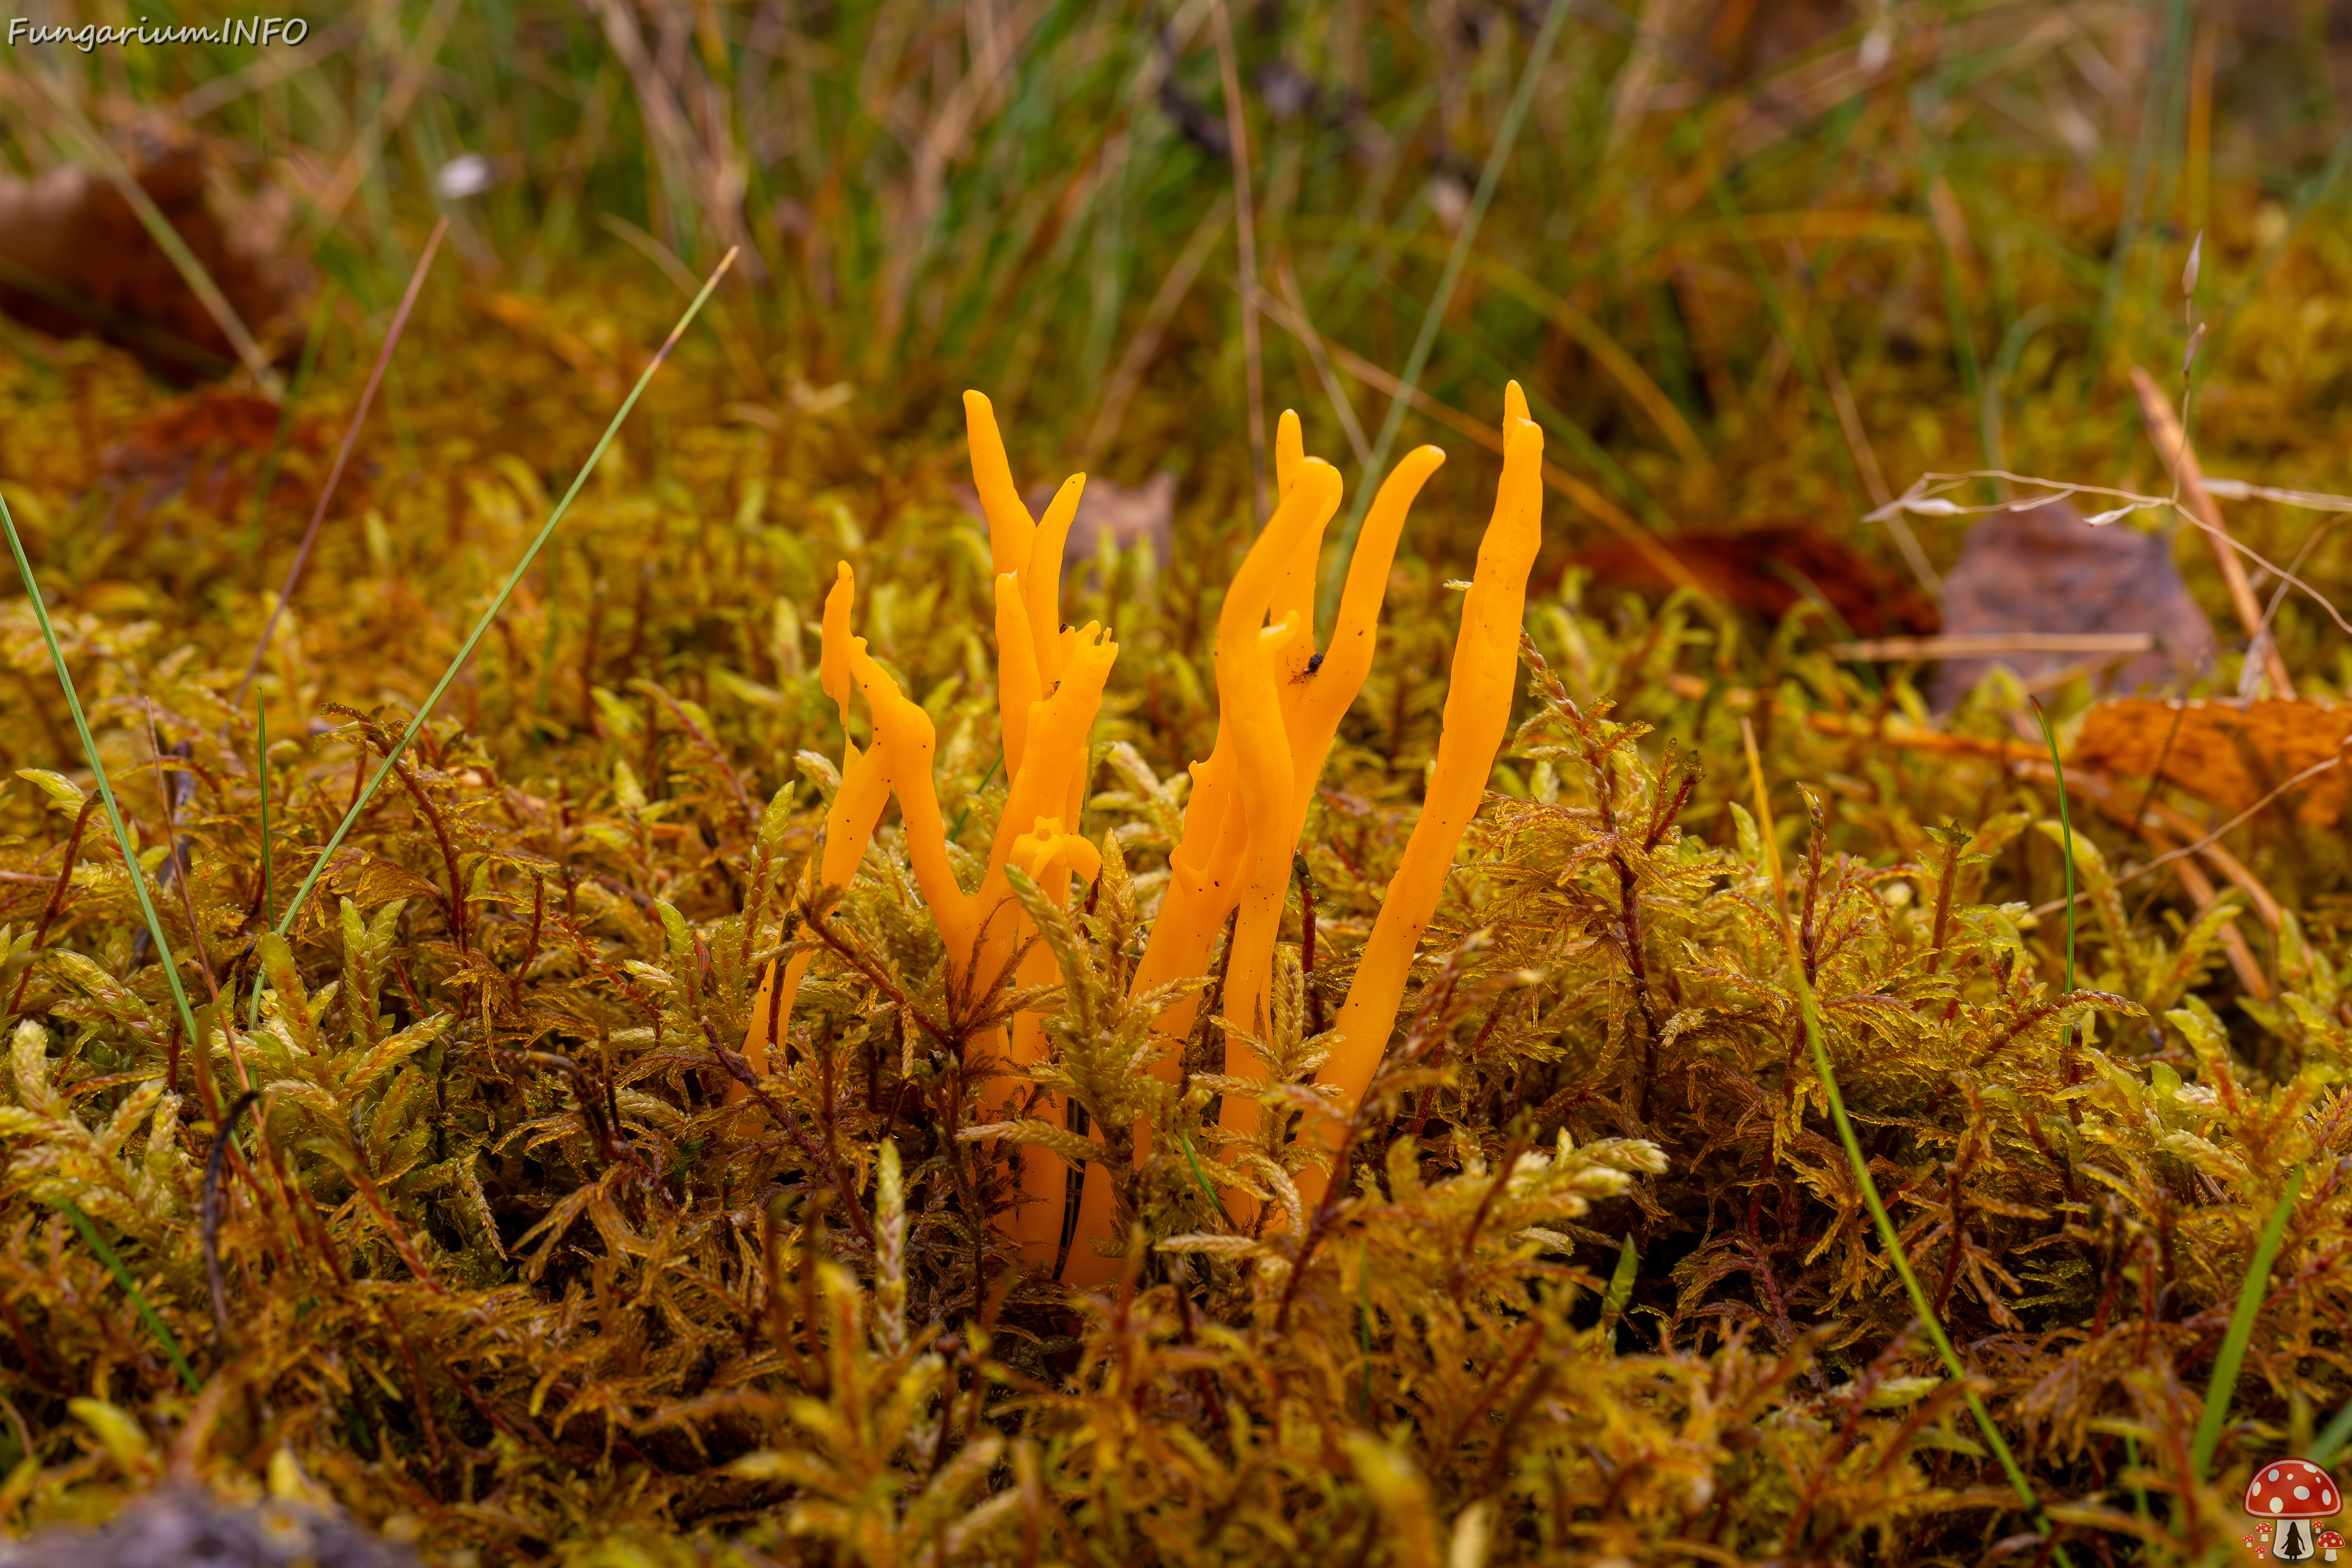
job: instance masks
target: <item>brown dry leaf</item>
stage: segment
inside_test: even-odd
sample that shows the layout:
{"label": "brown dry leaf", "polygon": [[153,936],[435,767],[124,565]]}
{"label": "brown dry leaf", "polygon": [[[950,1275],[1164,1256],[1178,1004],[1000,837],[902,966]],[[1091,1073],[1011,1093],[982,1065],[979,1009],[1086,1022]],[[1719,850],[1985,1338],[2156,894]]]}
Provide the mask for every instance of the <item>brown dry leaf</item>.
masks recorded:
{"label": "brown dry leaf", "polygon": [[[2120,665],[2085,670],[2101,692],[2121,694],[2182,686],[2210,669],[2217,647],[2212,628],[2188,589],[2173,559],[2171,540],[2123,526],[2093,527],[2063,500],[1990,513],[1969,531],[1960,558],[1947,577],[1942,631],[1948,634],[2137,632],[2154,636],[2158,647]],[[1937,672],[1933,693],[1936,707],[1948,710],[1977,684],[1995,660],[1980,658],[1947,662]],[[2079,663],[2079,656],[2062,653],[2011,653],[1998,659],[2029,681]]]}
{"label": "brown dry leaf", "polygon": [[[274,448],[283,411],[277,401],[250,393],[205,389],[159,405],[124,439],[107,447],[101,457],[100,481],[143,514],[176,494],[226,516],[240,513],[262,459]],[[317,453],[326,442],[325,428],[314,422],[298,421],[289,438],[289,448]],[[281,469],[274,488],[279,497],[300,493],[299,481]]]}
{"label": "brown dry leaf", "polygon": [[[2247,809],[2302,771],[2339,755],[2352,733],[2352,710],[2309,699],[2265,699],[2247,703],[2222,700],[2171,701],[2128,700],[2101,704],[2089,712],[2073,752],[2076,764],[2145,777],[2161,768],[2163,780],[2232,814]],[[2340,767],[2319,773],[2285,795],[2301,824],[2327,827],[2340,820],[2352,778]]]}
{"label": "brown dry leaf", "polygon": [[[0,311],[52,336],[95,335],[131,351],[157,374],[184,384],[236,369],[236,351],[117,189],[95,171],[68,164],[30,181],[0,174]],[[221,214],[201,146],[184,142],[145,149],[136,164],[137,181],[181,236],[257,341],[281,351],[301,334],[298,297],[305,288],[301,269],[269,249],[247,214]]]}
{"label": "brown dry leaf", "polygon": [[1862,9],[1848,0],[1780,0],[1778,4],[1760,5],[1754,0],[1722,0],[1722,4],[1686,11],[1688,41],[1714,58],[1728,63],[1727,80],[1738,83],[1769,73],[1802,56],[1851,26]]}
{"label": "brown dry leaf", "polygon": [[[1809,598],[1808,587],[1818,591],[1854,635],[1932,634],[1939,628],[1936,607],[1915,589],[1846,543],[1801,520],[1759,522],[1727,531],[1686,531],[1657,540],[1710,594],[1740,610],[1775,621]],[[1598,584],[1663,592],[1671,586],[1647,554],[1630,542],[1609,541],[1580,552],[1573,560],[1591,572]]]}

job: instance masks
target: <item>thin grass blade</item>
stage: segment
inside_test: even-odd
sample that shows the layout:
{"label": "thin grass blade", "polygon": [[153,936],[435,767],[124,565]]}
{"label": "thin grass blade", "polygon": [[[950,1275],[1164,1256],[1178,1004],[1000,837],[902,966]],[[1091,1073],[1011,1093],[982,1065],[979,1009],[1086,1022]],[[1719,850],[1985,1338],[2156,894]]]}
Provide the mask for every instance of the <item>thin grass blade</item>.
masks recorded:
{"label": "thin grass blade", "polygon": [[2303,1456],[2311,1463],[2323,1468],[2326,1468],[2352,1440],[2352,1403],[2347,1403],[2314,1439],[2312,1447]]}
{"label": "thin grass blade", "polygon": [[449,224],[446,216],[437,221],[416,263],[358,404],[347,426],[335,459],[279,592],[260,635],[230,708],[240,710],[270,646],[275,631],[298,584],[360,433]]}
{"label": "thin grass blade", "polygon": [[[2305,1181],[2305,1168],[2299,1164],[2290,1173],[2284,1190],[2260,1234],[2216,1361],[2190,1448],[2191,1479],[2200,1482],[2206,1478],[2225,1426],[2235,1386],[2270,1279],[2271,1269],[2282,1247],[2285,1227]],[[2352,1429],[2351,1410],[2330,1426],[2330,1433]]]}
{"label": "thin grass blade", "polygon": [[128,827],[68,669],[40,588],[5,497],[0,495],[0,521],[59,684],[125,865],[126,871],[177,1010],[184,1038],[193,1044],[202,1039],[169,941],[149,890],[148,880],[139,858],[137,843]]}
{"label": "thin grass blade", "polygon": [[[1913,1304],[1915,1312],[1963,1395],[1990,1450],[2040,1531],[2048,1537],[2054,1527],[1995,1422],[1969,1381],[1969,1374],[1912,1265],[1871,1172],[1840,1092],[1829,1058],[1815,997],[1795,956],[1802,951],[1788,918],[1785,886],[1760,759],[1752,724],[1743,718],[1741,726],[1760,834],[1775,886],[1775,904],[1790,957],[1790,970],[1811,1055],[1849,1163],[1889,1258]],[[2073,1568],[2067,1552],[2052,1542],[2049,1559],[2063,1568]]]}
{"label": "thin grass blade", "polygon": [[1630,1300],[1638,1272],[1638,1256],[1630,1231],[1622,1241],[1620,1253],[1603,1299],[1601,1321],[1603,1346],[1613,1344],[1614,1330]]}
{"label": "thin grass blade", "polygon": [[2037,698],[2029,698],[2047,745],[2055,777],[2062,830],[2065,882],[2066,943],[2065,950],[2065,989],[2070,994],[2075,989],[2076,914],[2076,879],[2069,801],[2062,759],[2047,715]]}
{"label": "thin grass blade", "polygon": [[84,1213],[70,1202],[58,1205],[96,1256],[109,1268],[165,1352],[185,1384],[193,1392],[202,1390],[202,1380],[197,1377],[173,1335],[140,1289],[134,1277]]}
{"label": "thin grass blade", "polygon": [[1352,550],[1427,363],[1511,151],[1529,110],[1538,79],[1570,9],[1570,0],[1551,0],[1486,163],[1468,210],[1425,313],[1402,377],[1402,388],[1391,399],[1355,499],[1333,544],[1318,598],[1335,610]]}
{"label": "thin grass blade", "polygon": [[260,823],[265,924],[275,924],[274,884],[272,867],[272,831],[269,816],[270,769],[265,700],[257,705],[257,769],[260,795]]}
{"label": "thin grass blade", "polygon": [[733,263],[738,252],[731,247],[698,293],[636,382],[571,484],[523,555],[478,621],[392,751],[374,772],[324,846],[274,929],[281,935],[289,934],[312,890],[351,829],[411,746],[558,526],[646,388]]}

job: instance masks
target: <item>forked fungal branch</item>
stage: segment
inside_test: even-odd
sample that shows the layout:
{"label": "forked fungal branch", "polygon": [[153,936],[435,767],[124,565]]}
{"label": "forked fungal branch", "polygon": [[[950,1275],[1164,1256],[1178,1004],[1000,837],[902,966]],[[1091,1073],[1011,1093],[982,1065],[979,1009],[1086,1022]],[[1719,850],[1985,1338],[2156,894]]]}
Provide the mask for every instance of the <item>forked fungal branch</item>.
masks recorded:
{"label": "forked fungal branch", "polygon": [[[1129,985],[1130,996],[1207,971],[1216,933],[1234,921],[1222,1013],[1235,1023],[1226,1041],[1226,1076],[1263,1081],[1264,1069],[1244,1035],[1264,1032],[1272,1008],[1276,948],[1294,855],[1338,726],[1371,669],[1381,608],[1407,510],[1444,455],[1429,445],[1407,454],[1381,487],[1352,555],[1328,647],[1312,646],[1321,539],[1342,498],[1339,470],[1305,454],[1297,415],[1286,412],[1276,433],[1277,507],[1234,575],[1220,613],[1213,659],[1222,720],[1209,757],[1191,765],[1193,782],[1167,891]],[[966,894],[952,873],[932,773],[936,728],[850,631],[855,576],[841,563],[822,619],[821,684],[847,723],[853,690],[864,697],[873,725],[866,750],[848,740],[811,892],[850,881],[893,795],[900,804],[909,860],[947,953],[950,991],[1003,983],[1014,952],[1036,930],[1013,897],[1006,868],[1017,866],[1057,909],[1101,871],[1102,853],[1073,831],[1086,798],[1089,738],[1118,646],[1099,625],[1065,629],[1057,604],[1063,554],[1086,479],[1072,475],[1039,521],[1021,500],[989,400],[964,395],[973,478],[989,525],[995,592],[999,712],[1008,792],[978,891]],[[1333,1151],[1385,1052],[1413,956],[1507,733],[1527,580],[1540,538],[1542,437],[1515,382],[1506,388],[1504,476],[1465,605],[1433,784],[1333,1031],[1322,1079],[1339,1089],[1330,1115],[1303,1131]],[[1060,1154],[1029,1143],[1017,1149],[1023,1197],[1011,1226],[1028,1264],[1051,1268],[1063,1229],[1067,1170]],[[1011,1069],[987,1080],[982,1109],[992,1121],[1024,1114],[1027,1068],[1048,1055],[1041,1015],[1029,1011],[971,1041],[976,1058]],[[1081,1287],[1112,1279],[1118,1266],[1094,1247],[1114,1231],[1110,1173],[1087,1165],[1066,1275]],[[805,951],[766,972],[741,1054],[764,1075],[812,954]],[[1153,1020],[1164,1046],[1149,1070],[1172,1087],[1199,1003],[1190,994]],[[1265,1107],[1245,1094],[1226,1095],[1220,1124],[1235,1138],[1256,1133]],[[1022,985],[1051,983],[1056,961],[1043,942],[1031,945],[1009,978]],[[1295,1177],[1310,1212],[1328,1182],[1311,1163]],[[1049,1096],[1025,1112],[1068,1126],[1068,1107]],[[1137,1163],[1150,1152],[1148,1117],[1134,1127]]]}

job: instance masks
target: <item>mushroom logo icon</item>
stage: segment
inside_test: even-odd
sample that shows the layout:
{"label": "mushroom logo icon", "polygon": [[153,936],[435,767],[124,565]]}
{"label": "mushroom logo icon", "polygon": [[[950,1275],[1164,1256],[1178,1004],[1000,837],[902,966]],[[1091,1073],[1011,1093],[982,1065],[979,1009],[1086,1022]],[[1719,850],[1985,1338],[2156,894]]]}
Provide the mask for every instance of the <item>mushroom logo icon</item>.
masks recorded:
{"label": "mushroom logo icon", "polygon": [[2274,1461],[2257,1470],[2249,1484],[2244,1504],[2245,1510],[2258,1521],[2272,1524],[2267,1554],[2282,1562],[2304,1562],[2325,1556],[2334,1562],[2344,1540],[2336,1531],[2316,1531],[2312,1521],[2334,1516],[2343,1505],[2340,1489],[2326,1472],[2307,1461],[2291,1458]]}

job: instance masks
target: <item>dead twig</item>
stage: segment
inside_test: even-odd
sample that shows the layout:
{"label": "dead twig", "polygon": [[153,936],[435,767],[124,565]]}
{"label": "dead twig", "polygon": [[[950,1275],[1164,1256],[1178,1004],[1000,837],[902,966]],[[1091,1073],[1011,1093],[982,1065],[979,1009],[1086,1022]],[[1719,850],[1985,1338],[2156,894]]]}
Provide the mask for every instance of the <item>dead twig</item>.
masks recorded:
{"label": "dead twig", "polygon": [[213,1145],[207,1156],[201,1201],[202,1237],[216,1343],[226,1354],[230,1343],[224,1276],[219,1258],[217,1240],[222,1173],[238,1120],[244,1111],[259,1099],[258,1091],[248,1089],[241,1093],[227,1109],[216,1128]]}
{"label": "dead twig", "polygon": [[362,426],[448,226],[445,216],[436,224],[418,259],[359,401],[345,430],[334,462],[249,661],[230,708],[239,711],[262,664],[280,620],[294,594]]}
{"label": "dead twig", "polygon": [[2295,689],[2275,645],[2267,633],[2266,619],[2214,500],[2205,485],[2202,470],[2186,433],[2160,387],[2143,368],[2133,367],[2133,384],[2153,441],[2178,486],[2182,503],[2203,529],[2213,546],[2224,584],[2250,639],[2249,658],[2259,658],[2265,680],[2276,695],[2292,698]]}

